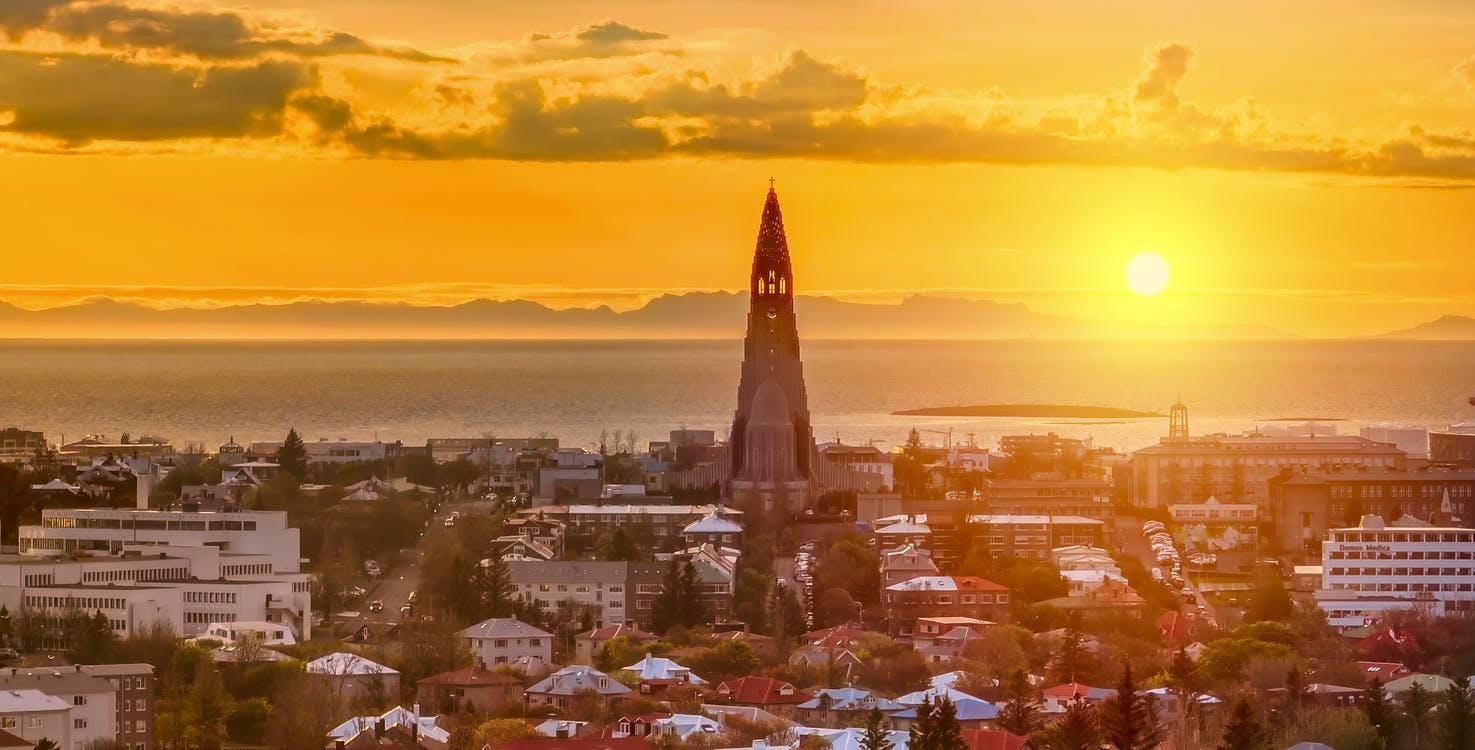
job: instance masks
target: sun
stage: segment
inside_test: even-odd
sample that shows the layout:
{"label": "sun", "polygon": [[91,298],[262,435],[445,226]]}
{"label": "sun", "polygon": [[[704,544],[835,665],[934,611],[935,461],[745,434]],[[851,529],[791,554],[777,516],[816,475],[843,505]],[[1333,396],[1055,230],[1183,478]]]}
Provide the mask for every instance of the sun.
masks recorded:
{"label": "sun", "polygon": [[1140,295],[1149,296],[1158,294],[1166,288],[1169,278],[1169,269],[1166,261],[1158,254],[1151,252],[1143,252],[1131,258],[1126,267],[1125,274],[1129,288]]}

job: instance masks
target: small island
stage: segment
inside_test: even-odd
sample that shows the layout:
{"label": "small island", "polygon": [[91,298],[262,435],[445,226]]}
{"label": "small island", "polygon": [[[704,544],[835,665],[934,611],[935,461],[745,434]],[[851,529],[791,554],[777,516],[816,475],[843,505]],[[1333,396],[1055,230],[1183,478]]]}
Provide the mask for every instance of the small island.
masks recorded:
{"label": "small island", "polygon": [[996,405],[948,406],[895,411],[891,415],[904,416],[952,417],[1080,418],[1085,419],[1122,419],[1161,418],[1167,416],[1161,413],[1138,411],[1111,407],[1049,404],[994,404]]}

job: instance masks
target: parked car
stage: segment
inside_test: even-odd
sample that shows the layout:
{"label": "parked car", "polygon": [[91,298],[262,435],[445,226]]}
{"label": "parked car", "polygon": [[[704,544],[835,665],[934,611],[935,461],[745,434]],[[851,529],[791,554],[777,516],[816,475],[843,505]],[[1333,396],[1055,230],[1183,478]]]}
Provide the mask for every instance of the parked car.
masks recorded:
{"label": "parked car", "polygon": [[369,603],[368,607],[368,611],[374,613],[382,612],[384,607],[383,602],[379,600],[374,600]]}

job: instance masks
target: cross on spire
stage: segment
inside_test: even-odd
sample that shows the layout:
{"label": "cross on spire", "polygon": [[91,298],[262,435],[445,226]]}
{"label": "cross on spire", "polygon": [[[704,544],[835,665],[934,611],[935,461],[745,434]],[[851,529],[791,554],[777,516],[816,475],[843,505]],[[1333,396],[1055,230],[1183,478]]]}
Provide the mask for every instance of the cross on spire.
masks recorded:
{"label": "cross on spire", "polygon": [[773,190],[775,182],[775,178],[771,177],[769,179],[770,185],[770,189]]}

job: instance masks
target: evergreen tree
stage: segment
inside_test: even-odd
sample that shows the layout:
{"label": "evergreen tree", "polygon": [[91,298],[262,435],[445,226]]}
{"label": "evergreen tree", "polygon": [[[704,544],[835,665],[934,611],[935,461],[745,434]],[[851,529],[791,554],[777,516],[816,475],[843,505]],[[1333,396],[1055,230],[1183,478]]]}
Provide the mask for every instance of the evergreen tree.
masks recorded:
{"label": "evergreen tree", "polygon": [[702,597],[702,584],[694,563],[687,562],[682,564],[679,579],[678,620],[681,625],[688,627],[709,623],[710,617]]}
{"label": "evergreen tree", "polygon": [[1442,693],[1438,714],[1438,731],[1440,747],[1450,750],[1475,750],[1475,703],[1468,678],[1460,677]]}
{"label": "evergreen tree", "polygon": [[1295,606],[1283,580],[1271,570],[1267,568],[1258,575],[1255,587],[1250,597],[1244,619],[1246,623],[1265,621],[1285,622],[1295,614]]}
{"label": "evergreen tree", "polygon": [[1219,745],[1219,750],[1269,750],[1270,746],[1269,734],[1256,715],[1254,708],[1246,698],[1241,697],[1235,704],[1230,718],[1225,728],[1223,737]]}
{"label": "evergreen tree", "polygon": [[299,484],[307,478],[307,455],[304,442],[295,429],[291,428],[277,454],[277,461],[282,472],[291,475]]}
{"label": "evergreen tree", "polygon": [[1194,744],[1194,736],[1198,730],[1198,723],[1194,720],[1194,714],[1200,710],[1197,697],[1202,681],[1197,665],[1187,653],[1181,646],[1174,656],[1167,669],[1167,685],[1173,693],[1176,699],[1175,719],[1171,728],[1175,747],[1188,747]]}
{"label": "evergreen tree", "polygon": [[893,745],[884,726],[884,717],[878,708],[873,708],[867,716],[863,734],[860,740],[860,750],[892,750]]}
{"label": "evergreen tree", "polygon": [[681,576],[680,563],[673,558],[670,561],[662,583],[661,591],[652,603],[652,625],[656,633],[663,634],[673,627],[681,624],[682,609],[681,596]]}
{"label": "evergreen tree", "polygon": [[968,747],[961,734],[961,727],[957,718],[955,705],[950,698],[944,696],[935,703],[932,717],[934,722],[930,736],[933,746],[932,750],[967,750]]}
{"label": "evergreen tree", "polygon": [[1056,722],[1037,733],[1031,742],[1040,750],[1099,750],[1104,742],[1096,710],[1079,696],[1068,704],[1065,712]]}
{"label": "evergreen tree", "polygon": [[1150,750],[1158,746],[1162,739],[1162,730],[1157,713],[1155,700],[1148,694],[1138,694],[1129,662],[1124,664],[1122,676],[1117,685],[1117,694],[1102,702],[1101,709],[1101,721],[1107,743],[1117,750]]}
{"label": "evergreen tree", "polygon": [[1377,731],[1385,746],[1389,746],[1395,733],[1394,715],[1382,682],[1379,678],[1374,677],[1363,692],[1361,707],[1369,722]]}
{"label": "evergreen tree", "polygon": [[1400,695],[1398,701],[1412,733],[1409,746],[1413,750],[1418,750],[1423,747],[1423,742],[1425,734],[1425,726],[1430,712],[1434,707],[1434,698],[1421,684],[1415,683]]}
{"label": "evergreen tree", "polygon": [[506,562],[501,556],[494,553],[483,564],[478,564],[474,571],[473,583],[480,600],[480,611],[472,619],[501,618],[515,616],[515,588],[510,579],[510,572]]}
{"label": "evergreen tree", "polygon": [[930,696],[924,696],[922,703],[916,707],[916,719],[912,724],[909,733],[908,750],[938,750],[935,716],[936,708]]}
{"label": "evergreen tree", "polygon": [[1090,655],[1082,644],[1083,636],[1079,627],[1080,621],[1079,615],[1073,613],[1067,622],[1059,649],[1050,663],[1048,673],[1050,679],[1056,683],[1078,682],[1091,672]]}
{"label": "evergreen tree", "polygon": [[1041,707],[1035,691],[1023,669],[1015,669],[1004,687],[1004,704],[997,717],[998,726],[1019,736],[1029,736],[1039,727]]}

